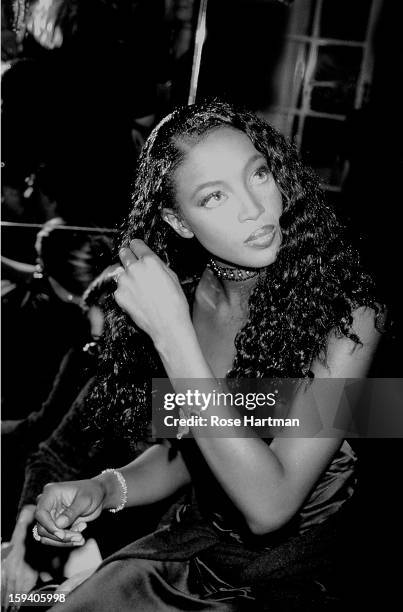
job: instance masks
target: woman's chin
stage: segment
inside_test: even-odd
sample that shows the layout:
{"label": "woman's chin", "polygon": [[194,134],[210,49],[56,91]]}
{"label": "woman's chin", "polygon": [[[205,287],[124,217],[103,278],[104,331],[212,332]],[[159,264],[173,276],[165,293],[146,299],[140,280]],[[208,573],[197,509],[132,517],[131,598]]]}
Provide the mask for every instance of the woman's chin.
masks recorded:
{"label": "woman's chin", "polygon": [[279,247],[275,250],[269,250],[271,251],[266,253],[262,253],[257,257],[253,257],[243,258],[233,265],[244,268],[249,269],[262,269],[267,267],[274,263],[277,258],[279,251]]}

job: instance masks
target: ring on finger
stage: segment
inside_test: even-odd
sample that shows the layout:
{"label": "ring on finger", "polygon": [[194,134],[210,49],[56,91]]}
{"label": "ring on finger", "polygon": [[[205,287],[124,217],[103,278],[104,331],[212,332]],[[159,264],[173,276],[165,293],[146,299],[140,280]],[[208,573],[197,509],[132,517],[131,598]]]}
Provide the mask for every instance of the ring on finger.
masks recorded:
{"label": "ring on finger", "polygon": [[39,542],[41,542],[41,537],[38,533],[38,527],[39,526],[35,525],[32,530],[32,534],[34,539]]}

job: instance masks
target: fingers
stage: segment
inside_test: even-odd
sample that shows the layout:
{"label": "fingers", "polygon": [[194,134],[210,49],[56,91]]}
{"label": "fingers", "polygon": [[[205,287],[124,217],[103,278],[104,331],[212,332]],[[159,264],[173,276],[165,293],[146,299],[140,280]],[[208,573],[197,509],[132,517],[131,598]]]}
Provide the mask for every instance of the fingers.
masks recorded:
{"label": "fingers", "polygon": [[70,529],[72,531],[78,532],[80,533],[84,531],[87,527],[87,522],[85,521],[80,517],[73,523]]}
{"label": "fingers", "polygon": [[58,531],[58,535],[48,531],[42,526],[38,524],[37,529],[38,535],[40,539],[40,543],[49,545],[58,546],[69,546],[82,545],[85,541],[82,535],[79,531],[66,530],[62,530]]}
{"label": "fingers", "polygon": [[58,528],[65,529],[70,528],[81,514],[87,504],[87,499],[83,500],[80,498],[76,498],[69,507],[63,509],[55,519],[55,523]]}
{"label": "fingers", "polygon": [[153,251],[147,246],[143,240],[139,239],[133,239],[130,243],[130,248],[132,252],[133,252],[137,259],[144,257],[146,255],[155,255]]}
{"label": "fingers", "polygon": [[38,535],[41,536],[49,534],[56,539],[63,539],[64,535],[63,530],[58,527],[54,521],[49,511],[41,508],[37,507],[35,514],[35,518],[38,524]]}
{"label": "fingers", "polygon": [[81,536],[80,540],[67,539],[64,541],[56,540],[51,537],[42,536],[41,540],[41,544],[55,547],[66,548],[79,547],[84,545],[86,540]]}
{"label": "fingers", "polygon": [[[88,506],[88,499],[85,497],[76,497],[68,507],[62,508],[59,512],[55,512],[55,507],[45,498],[40,499],[35,513],[35,518],[38,524],[38,536],[45,537],[56,541],[65,540],[67,536],[70,538],[73,534],[80,535],[75,528],[80,523],[84,523],[82,516]],[[70,535],[67,528],[74,526]]]}
{"label": "fingers", "polygon": [[143,240],[139,239],[133,239],[130,243],[129,247],[124,247],[119,251],[119,256],[123,265],[126,270],[133,264],[142,259],[146,256],[150,257],[151,256],[155,259],[159,260],[163,263],[155,254],[152,249],[147,246]]}
{"label": "fingers", "polygon": [[37,534],[38,534],[40,543],[49,545],[58,546],[74,546],[76,545],[81,546],[85,541],[81,533],[77,528],[69,530],[62,530],[58,531],[58,535],[48,531],[44,527],[37,523]]}
{"label": "fingers", "polygon": [[125,270],[127,270],[130,266],[138,261],[138,258],[135,256],[130,248],[125,247],[121,249],[119,253],[119,257]]}

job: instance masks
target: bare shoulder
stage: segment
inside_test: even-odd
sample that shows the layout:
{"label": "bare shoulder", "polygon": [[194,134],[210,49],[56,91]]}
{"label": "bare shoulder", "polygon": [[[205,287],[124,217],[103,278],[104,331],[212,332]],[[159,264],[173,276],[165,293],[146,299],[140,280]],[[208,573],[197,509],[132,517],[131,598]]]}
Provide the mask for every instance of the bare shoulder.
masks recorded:
{"label": "bare shoulder", "polygon": [[359,307],[353,311],[352,332],[358,338],[359,342],[355,342],[352,338],[341,337],[334,330],[329,334],[326,353],[326,364],[319,360],[315,361],[312,367],[315,376],[320,377],[325,377],[356,378],[365,377],[370,367],[373,358],[382,335],[379,330],[377,324],[377,313],[374,309],[367,307]]}

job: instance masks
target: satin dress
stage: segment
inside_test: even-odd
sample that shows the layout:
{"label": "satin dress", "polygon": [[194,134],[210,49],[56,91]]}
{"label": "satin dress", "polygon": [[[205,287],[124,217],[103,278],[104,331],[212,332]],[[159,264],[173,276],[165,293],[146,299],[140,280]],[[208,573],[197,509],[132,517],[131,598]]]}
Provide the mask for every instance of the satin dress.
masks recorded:
{"label": "satin dress", "polygon": [[104,561],[95,574],[72,592],[63,603],[51,608],[56,612],[110,612],[115,610],[121,612],[205,611],[216,610],[223,611],[264,610],[289,612],[295,610],[337,610],[340,602],[334,590],[334,572],[344,551],[343,532],[348,521],[349,501],[354,491],[356,458],[349,444],[345,441],[298,514],[283,528],[264,536],[253,536],[248,530],[242,517],[216,481],[194,441],[185,439],[176,444],[191,472],[193,487],[187,500],[173,507],[157,531],[127,546]]}

